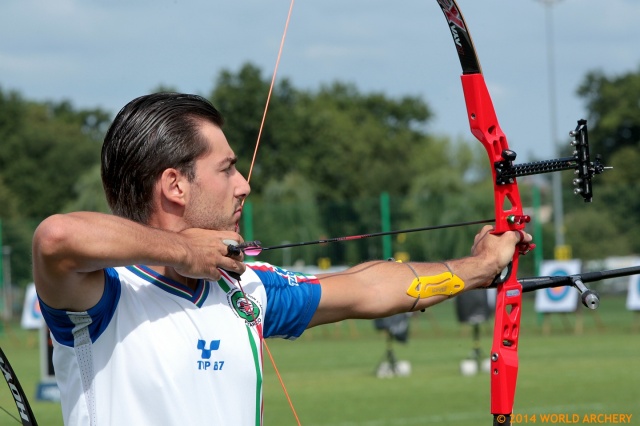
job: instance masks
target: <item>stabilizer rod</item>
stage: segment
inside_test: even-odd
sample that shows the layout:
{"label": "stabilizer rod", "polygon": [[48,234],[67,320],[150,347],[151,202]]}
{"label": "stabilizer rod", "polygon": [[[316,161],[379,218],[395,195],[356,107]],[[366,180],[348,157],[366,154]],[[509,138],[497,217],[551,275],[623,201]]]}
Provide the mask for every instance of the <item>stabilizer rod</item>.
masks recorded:
{"label": "stabilizer rod", "polygon": [[[609,270],[588,272],[566,276],[553,276],[533,277],[523,278],[518,280],[522,286],[522,291],[525,293],[547,288],[565,286],[569,285],[575,287],[581,294],[582,302],[588,309],[597,309],[599,305],[599,295],[594,291],[587,288],[584,283],[599,281],[607,279],[632,275],[640,274],[640,265],[631,267]],[[494,283],[489,287],[496,287],[498,283]]]}

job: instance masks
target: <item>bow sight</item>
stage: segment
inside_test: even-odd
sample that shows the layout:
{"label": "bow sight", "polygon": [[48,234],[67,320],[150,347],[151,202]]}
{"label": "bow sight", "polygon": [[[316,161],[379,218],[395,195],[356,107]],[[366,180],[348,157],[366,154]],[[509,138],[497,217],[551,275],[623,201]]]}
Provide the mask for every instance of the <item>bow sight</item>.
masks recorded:
{"label": "bow sight", "polygon": [[606,169],[611,169],[602,165],[600,155],[596,156],[595,161],[591,161],[588,141],[587,120],[580,119],[575,130],[569,133],[573,138],[571,145],[575,148],[573,156],[555,159],[513,165],[517,153],[511,150],[504,150],[501,155],[504,160],[495,162],[496,180],[497,185],[512,183],[516,177],[540,174],[573,169],[577,177],[573,180],[574,188],[574,193],[582,196],[585,202],[591,202],[593,194],[591,182],[593,176],[601,173]]}

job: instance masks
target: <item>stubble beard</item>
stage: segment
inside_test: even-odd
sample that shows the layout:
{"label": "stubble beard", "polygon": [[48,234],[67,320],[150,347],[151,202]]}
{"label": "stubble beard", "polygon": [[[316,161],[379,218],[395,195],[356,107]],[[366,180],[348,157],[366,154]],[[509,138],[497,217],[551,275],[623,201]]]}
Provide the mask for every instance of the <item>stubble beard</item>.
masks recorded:
{"label": "stubble beard", "polygon": [[235,231],[235,223],[220,213],[212,209],[201,209],[197,208],[195,209],[188,209],[185,214],[185,221],[190,226],[188,227],[222,231]]}
{"label": "stubble beard", "polygon": [[212,205],[204,201],[202,195],[198,194],[186,208],[185,212],[184,219],[188,226],[192,228],[197,228],[222,231],[235,231],[236,224],[233,220],[233,214],[229,215],[221,211],[216,205]]}

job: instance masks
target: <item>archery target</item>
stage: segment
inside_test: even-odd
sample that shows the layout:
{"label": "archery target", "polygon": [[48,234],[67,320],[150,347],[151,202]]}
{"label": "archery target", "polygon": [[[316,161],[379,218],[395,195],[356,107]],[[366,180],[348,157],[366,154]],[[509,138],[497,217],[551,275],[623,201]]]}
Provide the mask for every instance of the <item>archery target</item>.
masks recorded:
{"label": "archery target", "polygon": [[550,300],[555,302],[563,300],[568,294],[571,287],[565,286],[562,287],[556,287],[544,289],[546,293],[546,295],[549,299]]}
{"label": "archery target", "polygon": [[27,329],[39,329],[44,322],[37,296],[35,285],[32,283],[28,285],[25,293],[21,323],[22,328]]}
{"label": "archery target", "polygon": [[640,276],[636,275],[631,276],[629,281],[627,297],[626,306],[627,309],[633,311],[640,311]]}
{"label": "archery target", "polygon": [[[579,293],[574,287],[568,286],[557,287],[542,289],[536,291],[535,307],[536,312],[547,313],[574,312],[578,308]],[[581,268],[581,260],[574,260],[564,261],[544,261],[541,268],[541,276],[567,276],[579,273]]]}

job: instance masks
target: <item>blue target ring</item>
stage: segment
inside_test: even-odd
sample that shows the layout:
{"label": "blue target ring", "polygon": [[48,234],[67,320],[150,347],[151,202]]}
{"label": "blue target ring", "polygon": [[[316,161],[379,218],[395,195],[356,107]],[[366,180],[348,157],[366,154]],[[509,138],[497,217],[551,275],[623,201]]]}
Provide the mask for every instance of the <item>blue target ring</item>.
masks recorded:
{"label": "blue target ring", "polygon": [[[569,286],[564,286],[560,287],[546,288],[545,290],[548,298],[553,301],[557,301],[561,300],[568,294],[570,289]],[[553,276],[566,276],[568,275],[565,270],[559,269],[554,271],[549,275]]]}
{"label": "blue target ring", "polygon": [[38,298],[37,297],[33,299],[31,310],[31,314],[34,319],[38,319],[42,317],[42,314]]}

